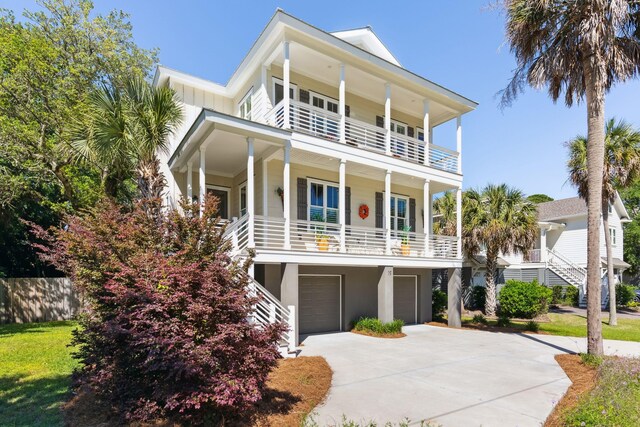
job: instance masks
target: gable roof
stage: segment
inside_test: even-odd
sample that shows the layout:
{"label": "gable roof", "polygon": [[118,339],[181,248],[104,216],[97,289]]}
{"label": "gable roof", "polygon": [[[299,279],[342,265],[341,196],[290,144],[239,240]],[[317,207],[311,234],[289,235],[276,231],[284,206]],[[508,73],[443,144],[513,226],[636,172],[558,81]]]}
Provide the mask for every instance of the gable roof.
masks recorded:
{"label": "gable roof", "polygon": [[[575,197],[571,198],[568,198],[541,203],[537,205],[538,213],[538,221],[550,221],[583,215],[587,216],[587,206],[585,201],[579,197]],[[623,220],[628,220],[630,217],[619,195],[617,192],[613,206],[618,212],[619,217]]]}
{"label": "gable roof", "polygon": [[400,67],[403,67],[396,58],[375,33],[371,27],[365,27],[348,30],[332,32],[331,34],[353,45],[369,52],[379,57]]}

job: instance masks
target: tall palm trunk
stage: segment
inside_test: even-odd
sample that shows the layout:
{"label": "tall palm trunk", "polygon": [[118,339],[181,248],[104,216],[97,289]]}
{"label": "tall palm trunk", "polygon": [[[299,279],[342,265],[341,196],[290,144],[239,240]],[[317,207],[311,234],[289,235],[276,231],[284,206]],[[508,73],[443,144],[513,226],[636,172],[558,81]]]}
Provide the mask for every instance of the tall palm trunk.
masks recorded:
{"label": "tall palm trunk", "polygon": [[606,249],[607,271],[607,277],[609,293],[609,326],[617,326],[616,297],[616,292],[613,261],[612,246],[611,237],[609,231],[609,217],[608,208],[609,204],[607,200],[602,206],[602,219]]}
{"label": "tall palm trunk", "polygon": [[487,247],[486,261],[485,284],[486,282],[485,310],[485,314],[489,316],[495,316],[497,303],[496,298],[496,290],[495,277],[497,266],[497,251]]}
{"label": "tall palm trunk", "polygon": [[596,70],[594,53],[588,52],[584,57],[583,64],[584,68],[588,123],[587,154],[588,192],[587,206],[588,210],[587,225],[588,229],[587,238],[587,343],[588,353],[599,356],[603,354],[602,330],[601,319],[600,235],[604,157],[604,142],[605,138],[604,127],[604,89],[602,84],[598,84],[597,72],[604,79],[604,70]]}
{"label": "tall palm trunk", "polygon": [[137,168],[137,182],[141,198],[150,200],[153,199],[161,199],[166,185],[166,180],[160,169],[160,164],[156,156],[150,159],[140,161]]}

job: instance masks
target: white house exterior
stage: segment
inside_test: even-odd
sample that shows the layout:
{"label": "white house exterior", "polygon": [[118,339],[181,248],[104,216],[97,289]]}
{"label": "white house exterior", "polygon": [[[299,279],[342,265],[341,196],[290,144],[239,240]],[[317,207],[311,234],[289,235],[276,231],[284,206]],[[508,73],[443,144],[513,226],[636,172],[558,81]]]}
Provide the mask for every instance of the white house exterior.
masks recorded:
{"label": "white house exterior", "polygon": [[[297,313],[292,325],[294,340],[300,334],[345,330],[361,316],[374,316],[386,321],[399,317],[409,323],[431,320],[431,270],[449,269],[450,322],[459,323],[460,276],[462,264],[460,238],[433,235],[431,207],[434,194],[456,190],[460,213],[462,177],[462,116],[475,108],[477,104],[402,67],[369,27],[330,34],[278,10],[225,86],[164,67],[158,67],[154,84],[172,87],[184,105],[185,123],[172,141],[169,153],[162,160],[168,184],[168,203],[175,205],[181,197],[203,199],[208,191],[222,199],[220,215],[230,221],[227,231],[239,256],[254,247],[256,290],[268,290],[290,320]],[[455,122],[455,129],[443,142],[433,139],[433,128],[447,122]]]}
{"label": "white house exterior", "polygon": [[[530,281],[535,279],[549,286],[558,285],[573,285],[582,289],[586,278],[587,254],[587,206],[583,199],[575,197],[538,204],[538,219],[539,233],[535,247],[525,257],[520,254],[502,255],[499,278],[501,282],[511,279]],[[631,220],[618,194],[614,203],[609,206],[609,230],[605,230],[602,224],[600,232],[600,247],[603,284],[606,284],[606,260],[605,231],[611,234],[615,276],[620,280],[623,271],[630,266],[623,261],[624,254],[623,241],[623,224]],[[477,270],[472,276],[473,284],[482,284],[484,280]],[[603,302],[607,297],[606,286],[603,295]],[[467,265],[482,265],[480,263],[471,262]]]}

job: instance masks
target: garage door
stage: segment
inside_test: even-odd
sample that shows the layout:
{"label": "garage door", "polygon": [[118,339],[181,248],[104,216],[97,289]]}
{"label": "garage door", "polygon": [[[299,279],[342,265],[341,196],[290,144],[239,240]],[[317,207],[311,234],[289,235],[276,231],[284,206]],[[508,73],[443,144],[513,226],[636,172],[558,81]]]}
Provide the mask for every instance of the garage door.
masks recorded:
{"label": "garage door", "polygon": [[299,276],[299,326],[301,334],[340,331],[340,314],[341,310],[340,291],[340,276]]}
{"label": "garage door", "polygon": [[417,290],[417,276],[394,276],[394,289],[393,302],[394,318],[403,320],[407,324],[412,324],[417,322],[416,316]]}

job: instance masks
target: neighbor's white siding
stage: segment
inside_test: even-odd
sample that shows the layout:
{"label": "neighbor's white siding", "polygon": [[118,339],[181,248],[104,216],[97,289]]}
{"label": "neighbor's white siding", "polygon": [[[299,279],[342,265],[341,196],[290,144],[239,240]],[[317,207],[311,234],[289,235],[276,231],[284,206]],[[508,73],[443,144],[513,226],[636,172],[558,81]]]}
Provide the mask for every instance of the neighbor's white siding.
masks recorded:
{"label": "neighbor's white siding", "polygon": [[571,219],[566,220],[566,228],[559,230],[555,230],[547,232],[547,246],[567,257],[572,261],[578,264],[582,265],[586,264],[587,258],[587,221],[585,216],[581,218]]}

